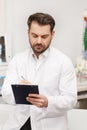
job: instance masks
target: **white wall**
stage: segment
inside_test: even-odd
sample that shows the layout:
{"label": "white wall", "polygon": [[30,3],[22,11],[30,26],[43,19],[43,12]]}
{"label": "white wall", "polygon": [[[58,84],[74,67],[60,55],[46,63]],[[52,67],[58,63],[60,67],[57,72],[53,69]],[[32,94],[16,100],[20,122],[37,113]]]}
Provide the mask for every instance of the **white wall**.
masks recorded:
{"label": "white wall", "polygon": [[13,55],[18,52],[22,51],[28,47],[27,27],[27,19],[30,14],[37,12],[44,12],[49,13],[54,16],[54,17],[56,21],[56,25],[55,29],[56,33],[54,40],[53,45],[61,50],[68,55],[72,60],[74,64],[76,59],[76,58],[79,54],[80,56],[82,45],[83,26],[83,10],[87,8],[87,0],[60,0],[38,0],[5,0],[6,14],[6,32],[8,39],[9,43],[11,43],[12,47],[12,53]]}
{"label": "white wall", "polygon": [[0,0],[0,35],[4,33],[5,31],[5,1],[4,0]]}

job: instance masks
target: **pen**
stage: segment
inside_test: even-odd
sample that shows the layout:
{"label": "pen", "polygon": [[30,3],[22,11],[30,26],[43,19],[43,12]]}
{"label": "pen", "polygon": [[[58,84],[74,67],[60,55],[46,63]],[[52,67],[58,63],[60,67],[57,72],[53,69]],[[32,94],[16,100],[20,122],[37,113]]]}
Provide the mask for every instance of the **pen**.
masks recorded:
{"label": "pen", "polygon": [[20,77],[24,80],[27,80],[22,76]]}

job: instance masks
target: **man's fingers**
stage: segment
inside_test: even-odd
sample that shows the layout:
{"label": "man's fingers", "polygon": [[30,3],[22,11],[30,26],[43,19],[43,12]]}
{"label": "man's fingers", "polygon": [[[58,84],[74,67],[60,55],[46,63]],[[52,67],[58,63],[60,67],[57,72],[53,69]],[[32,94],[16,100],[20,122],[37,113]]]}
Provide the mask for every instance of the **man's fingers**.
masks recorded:
{"label": "man's fingers", "polygon": [[37,98],[41,98],[40,94],[29,94],[28,96],[30,97]]}
{"label": "man's fingers", "polygon": [[41,107],[42,106],[43,107],[47,107],[48,105],[48,101],[46,97],[42,95],[38,94],[29,94],[27,98],[26,97],[27,101],[28,101],[32,103],[34,105]]}
{"label": "man's fingers", "polygon": [[20,84],[24,84],[27,85],[32,84],[28,81],[26,80],[22,80],[21,79]]}
{"label": "man's fingers", "polygon": [[26,100],[30,102],[34,105],[38,107],[43,107],[43,104],[41,100],[39,99],[40,100],[36,99],[27,97]]}

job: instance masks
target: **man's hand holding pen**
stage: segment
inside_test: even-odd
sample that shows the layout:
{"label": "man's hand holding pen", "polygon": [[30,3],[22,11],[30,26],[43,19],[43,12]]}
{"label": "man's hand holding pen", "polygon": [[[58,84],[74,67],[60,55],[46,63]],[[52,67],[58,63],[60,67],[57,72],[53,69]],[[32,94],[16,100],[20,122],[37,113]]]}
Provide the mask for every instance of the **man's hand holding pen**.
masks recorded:
{"label": "man's hand holding pen", "polygon": [[21,79],[20,84],[30,85],[31,83],[22,76],[21,75]]}

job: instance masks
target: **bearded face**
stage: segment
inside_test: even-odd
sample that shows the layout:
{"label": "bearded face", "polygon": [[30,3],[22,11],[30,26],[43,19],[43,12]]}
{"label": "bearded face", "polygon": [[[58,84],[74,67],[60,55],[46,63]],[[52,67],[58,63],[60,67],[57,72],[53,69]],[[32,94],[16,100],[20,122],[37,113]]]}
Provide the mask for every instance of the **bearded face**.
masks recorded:
{"label": "bearded face", "polygon": [[51,42],[51,41],[53,37],[54,32],[51,32],[50,27],[50,25],[39,25],[37,22],[33,21],[30,28],[28,33],[29,37],[29,40],[31,47],[36,55],[38,56],[42,53],[50,46]]}

